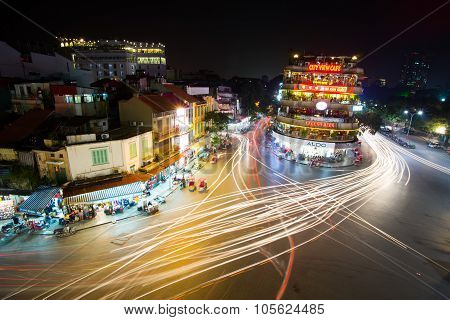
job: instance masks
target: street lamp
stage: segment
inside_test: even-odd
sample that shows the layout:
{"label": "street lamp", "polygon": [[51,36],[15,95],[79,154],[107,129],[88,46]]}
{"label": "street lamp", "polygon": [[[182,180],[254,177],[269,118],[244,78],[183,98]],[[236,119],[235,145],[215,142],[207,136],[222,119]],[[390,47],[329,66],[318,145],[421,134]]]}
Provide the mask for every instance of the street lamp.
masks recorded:
{"label": "street lamp", "polygon": [[[408,138],[409,134],[411,127],[414,115],[419,114],[417,115],[422,116],[424,111],[420,110],[416,112],[411,112],[410,115],[410,119],[408,128],[407,132],[407,136]],[[408,110],[404,110],[404,114],[408,114],[409,112]]]}

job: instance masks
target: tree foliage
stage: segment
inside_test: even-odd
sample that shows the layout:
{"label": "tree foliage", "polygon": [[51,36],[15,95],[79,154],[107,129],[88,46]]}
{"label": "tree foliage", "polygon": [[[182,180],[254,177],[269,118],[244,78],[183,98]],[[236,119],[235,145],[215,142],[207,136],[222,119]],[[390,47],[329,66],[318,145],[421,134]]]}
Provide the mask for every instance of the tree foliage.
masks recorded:
{"label": "tree foliage", "polygon": [[211,132],[216,132],[226,130],[228,124],[230,120],[228,116],[224,113],[217,112],[211,111],[212,112],[207,112],[205,115],[205,121],[207,122],[211,122],[211,127],[209,128]]}

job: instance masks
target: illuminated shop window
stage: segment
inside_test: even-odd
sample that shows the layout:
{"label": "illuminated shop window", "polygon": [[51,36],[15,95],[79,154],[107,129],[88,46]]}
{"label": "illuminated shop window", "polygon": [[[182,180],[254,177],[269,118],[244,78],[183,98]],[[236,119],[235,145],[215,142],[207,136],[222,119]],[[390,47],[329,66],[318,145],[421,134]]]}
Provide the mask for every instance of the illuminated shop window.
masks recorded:
{"label": "illuminated shop window", "polygon": [[137,57],[137,62],[140,64],[160,64],[160,58],[158,57]]}
{"label": "illuminated shop window", "polygon": [[92,95],[88,94],[84,94],[83,98],[85,103],[93,102],[93,98]]}
{"label": "illuminated shop window", "polygon": [[70,95],[65,95],[65,102],[68,103],[74,103],[74,97]]}

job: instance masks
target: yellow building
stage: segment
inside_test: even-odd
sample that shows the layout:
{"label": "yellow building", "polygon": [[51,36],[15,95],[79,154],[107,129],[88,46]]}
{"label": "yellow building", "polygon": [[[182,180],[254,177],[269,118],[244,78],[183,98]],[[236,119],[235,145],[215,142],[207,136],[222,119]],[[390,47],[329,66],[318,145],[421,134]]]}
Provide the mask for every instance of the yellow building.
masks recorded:
{"label": "yellow building", "polygon": [[61,147],[62,148],[51,148],[44,150],[34,150],[37,167],[39,174],[41,178],[47,177],[50,181],[58,184],[58,185],[72,180],[68,158],[67,152],[65,148]]}
{"label": "yellow building", "polygon": [[12,148],[0,148],[0,161],[17,161],[19,160],[17,151],[16,151]]}

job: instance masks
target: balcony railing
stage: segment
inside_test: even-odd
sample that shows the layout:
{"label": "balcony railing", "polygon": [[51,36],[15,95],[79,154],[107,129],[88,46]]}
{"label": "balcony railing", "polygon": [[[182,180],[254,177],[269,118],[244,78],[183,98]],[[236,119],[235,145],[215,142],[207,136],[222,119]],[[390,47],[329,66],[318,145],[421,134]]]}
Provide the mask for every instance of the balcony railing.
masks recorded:
{"label": "balcony railing", "polygon": [[[345,68],[344,66],[341,73],[346,74],[358,74],[362,75],[364,74],[364,70],[361,68],[355,68],[357,67],[349,68]],[[296,71],[303,72],[310,72],[307,66],[299,66],[291,65],[286,67],[286,70]],[[316,73],[320,73],[318,70]]]}
{"label": "balcony railing", "polygon": [[154,141],[159,142],[163,141],[167,139],[178,135],[179,133],[180,135],[180,130],[179,128],[175,128],[175,129],[169,131],[165,131],[161,132],[155,131],[153,133]]}
{"label": "balcony railing", "polygon": [[336,130],[355,130],[359,129],[359,123],[355,122],[351,123],[329,122],[317,120],[310,120],[296,119],[289,117],[281,116],[277,116],[276,119],[278,122],[288,124],[288,125],[299,126],[307,128],[327,129]]}
{"label": "balcony railing", "polygon": [[293,138],[299,139],[312,140],[317,141],[334,143],[345,142],[352,142],[356,140],[356,135],[351,135],[343,134],[345,135],[328,134],[324,134],[308,132],[304,133],[300,131],[291,130],[293,131],[279,129],[281,128],[273,127],[273,131],[279,134]]}
{"label": "balcony railing", "polygon": [[[293,100],[281,99],[281,106],[298,107],[311,108],[315,108],[316,105],[318,101],[310,100]],[[322,101],[328,102],[327,103],[327,108],[330,109],[336,110],[343,109],[348,111],[352,111],[353,106],[357,104],[358,103],[349,103],[333,102],[329,102],[325,99],[320,101]]]}
{"label": "balcony railing", "polygon": [[[328,90],[322,89],[324,90],[304,90],[302,91],[307,91],[322,92],[326,94],[356,94],[358,95],[363,93],[363,91],[362,87],[358,86],[343,86],[333,85],[329,86],[325,85],[319,85],[313,84],[315,85],[307,85],[305,86],[318,87],[330,87],[326,89]],[[301,90],[297,88],[299,88],[300,84],[287,83],[283,83],[282,89],[291,90]]]}

